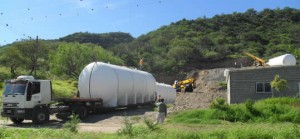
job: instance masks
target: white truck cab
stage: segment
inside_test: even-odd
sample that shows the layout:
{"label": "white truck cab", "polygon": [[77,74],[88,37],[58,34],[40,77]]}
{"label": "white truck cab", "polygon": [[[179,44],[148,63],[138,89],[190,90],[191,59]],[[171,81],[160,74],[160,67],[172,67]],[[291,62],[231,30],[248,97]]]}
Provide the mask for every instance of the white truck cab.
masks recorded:
{"label": "white truck cab", "polygon": [[51,80],[36,80],[31,76],[20,76],[16,79],[10,80],[5,81],[5,85],[2,97],[2,110],[1,115],[4,117],[9,117],[15,123],[21,123],[25,119],[31,119],[35,123],[43,123],[49,120],[49,111],[48,106],[51,101],[52,91],[51,84]]}

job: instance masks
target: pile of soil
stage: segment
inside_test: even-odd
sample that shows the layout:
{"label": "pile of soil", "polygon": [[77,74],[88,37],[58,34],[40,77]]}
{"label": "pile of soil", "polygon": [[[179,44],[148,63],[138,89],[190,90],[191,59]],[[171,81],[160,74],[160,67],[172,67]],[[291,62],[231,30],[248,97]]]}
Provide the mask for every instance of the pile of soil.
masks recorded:
{"label": "pile of soil", "polygon": [[199,70],[193,71],[188,74],[188,77],[194,77],[196,81],[196,87],[193,92],[178,93],[174,107],[173,107],[168,110],[173,111],[180,111],[188,109],[208,108],[210,106],[211,102],[217,98],[222,98],[226,99],[227,97],[226,91],[227,92],[226,86],[223,85],[226,84],[226,79],[224,75],[225,68],[218,68],[220,69],[203,70]]}

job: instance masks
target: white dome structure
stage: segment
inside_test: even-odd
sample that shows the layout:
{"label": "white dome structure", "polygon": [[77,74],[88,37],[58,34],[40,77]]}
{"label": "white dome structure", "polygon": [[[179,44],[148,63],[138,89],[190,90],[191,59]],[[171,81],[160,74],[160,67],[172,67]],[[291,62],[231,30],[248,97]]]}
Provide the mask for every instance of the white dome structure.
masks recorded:
{"label": "white dome structure", "polygon": [[271,59],[270,58],[267,64],[270,66],[289,66],[296,65],[296,60],[294,56],[295,55],[289,54],[284,54],[286,55],[282,55]]}
{"label": "white dome structure", "polygon": [[78,83],[78,88],[81,98],[103,98],[103,107],[114,107],[132,105],[142,103],[146,103],[155,100],[155,93],[156,89],[155,82],[156,82],[154,78],[150,73],[134,69],[130,69],[130,68],[113,65],[100,62],[94,62],[89,64],[84,68],[79,76]]}

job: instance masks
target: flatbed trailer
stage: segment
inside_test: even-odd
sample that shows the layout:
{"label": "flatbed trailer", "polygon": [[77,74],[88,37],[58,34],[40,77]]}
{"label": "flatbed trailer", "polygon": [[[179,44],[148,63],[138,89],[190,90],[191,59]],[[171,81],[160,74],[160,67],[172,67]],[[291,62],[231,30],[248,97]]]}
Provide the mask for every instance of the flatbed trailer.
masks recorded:
{"label": "flatbed trailer", "polygon": [[56,117],[61,119],[65,119],[66,118],[72,114],[77,114],[81,120],[87,117],[91,112],[96,113],[98,113],[104,110],[103,107],[103,100],[100,98],[95,99],[87,98],[57,98],[52,100],[54,101],[52,102],[56,102],[57,104],[53,106],[50,106],[49,113],[52,114],[56,114]]}

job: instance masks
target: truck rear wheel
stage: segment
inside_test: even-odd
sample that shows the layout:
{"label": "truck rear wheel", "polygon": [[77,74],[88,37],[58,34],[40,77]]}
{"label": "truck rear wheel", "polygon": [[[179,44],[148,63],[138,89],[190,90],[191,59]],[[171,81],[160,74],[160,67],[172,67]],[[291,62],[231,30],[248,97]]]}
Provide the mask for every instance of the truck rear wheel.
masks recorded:
{"label": "truck rear wheel", "polygon": [[41,109],[37,109],[34,115],[32,121],[34,122],[32,123],[39,124],[43,124],[49,121],[49,112],[46,110]]}
{"label": "truck rear wheel", "polygon": [[24,118],[14,118],[10,117],[10,120],[15,124],[21,124],[24,120]]}
{"label": "truck rear wheel", "polygon": [[82,119],[86,118],[88,116],[89,112],[86,106],[80,106],[76,113],[77,115],[78,113],[79,118]]}

